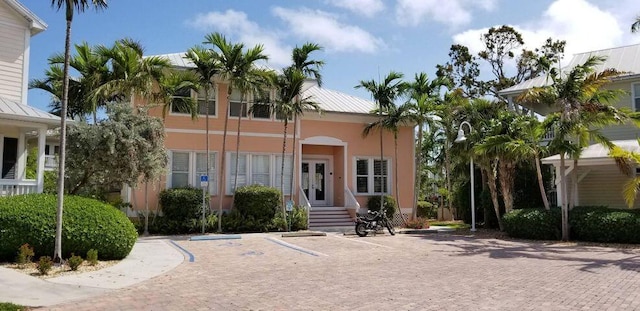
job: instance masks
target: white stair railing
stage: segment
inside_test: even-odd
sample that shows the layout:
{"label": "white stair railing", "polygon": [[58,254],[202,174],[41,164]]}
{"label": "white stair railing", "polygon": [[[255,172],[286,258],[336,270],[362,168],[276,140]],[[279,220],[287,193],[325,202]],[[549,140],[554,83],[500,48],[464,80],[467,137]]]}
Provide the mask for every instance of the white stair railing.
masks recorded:
{"label": "white stair railing", "polygon": [[353,209],[355,210],[355,214],[356,216],[360,208],[360,204],[359,204],[351,190],[347,187],[345,187],[345,207],[348,209]]}
{"label": "white stair railing", "polygon": [[299,188],[299,197],[300,205],[304,208],[306,209],[307,215],[307,228],[309,228],[310,222],[310,215],[311,205],[304,191],[300,185]]}
{"label": "white stair railing", "polygon": [[37,193],[37,181],[33,180],[9,180],[5,179],[0,181],[0,196],[22,195],[23,194]]}

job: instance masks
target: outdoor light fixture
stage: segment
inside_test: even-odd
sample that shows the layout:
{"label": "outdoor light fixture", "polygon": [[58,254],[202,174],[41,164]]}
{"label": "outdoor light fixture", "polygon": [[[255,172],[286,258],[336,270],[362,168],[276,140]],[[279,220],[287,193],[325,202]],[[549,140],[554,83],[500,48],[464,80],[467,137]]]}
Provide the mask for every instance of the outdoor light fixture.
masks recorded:
{"label": "outdoor light fixture", "polygon": [[[475,208],[475,198],[474,175],[474,169],[473,158],[471,155],[470,160],[470,172],[471,194],[471,208],[472,226],[470,230],[474,233],[476,231]],[[473,129],[468,121],[463,121],[460,126],[457,137],[454,141],[455,143],[459,143],[463,142],[467,140],[463,129],[463,125],[468,125],[470,134]]]}

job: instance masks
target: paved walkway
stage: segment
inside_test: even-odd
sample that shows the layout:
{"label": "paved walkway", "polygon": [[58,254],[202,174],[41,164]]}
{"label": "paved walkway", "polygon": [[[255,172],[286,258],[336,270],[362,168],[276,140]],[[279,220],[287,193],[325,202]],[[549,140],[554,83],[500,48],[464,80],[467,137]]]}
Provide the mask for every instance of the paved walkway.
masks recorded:
{"label": "paved walkway", "polygon": [[124,288],[144,281],[167,272],[182,263],[184,259],[183,254],[165,240],[159,240],[142,238],[137,241],[128,257],[116,265],[96,271],[75,275],[68,275],[44,280],[36,277],[32,277],[10,269],[0,267],[0,302],[10,302],[30,306],[49,306],[81,299],[86,299],[100,294],[104,294],[114,289]]}
{"label": "paved walkway", "polygon": [[571,244],[549,244],[476,238],[444,234],[418,236],[406,235],[380,235],[363,238],[333,234],[323,237],[284,238],[274,234],[242,235],[242,240],[192,241],[176,241],[179,245],[195,255],[195,261],[184,263],[162,275],[129,287],[97,293],[89,299],[52,306],[54,310],[373,310],[640,310],[640,250],[579,246]]}

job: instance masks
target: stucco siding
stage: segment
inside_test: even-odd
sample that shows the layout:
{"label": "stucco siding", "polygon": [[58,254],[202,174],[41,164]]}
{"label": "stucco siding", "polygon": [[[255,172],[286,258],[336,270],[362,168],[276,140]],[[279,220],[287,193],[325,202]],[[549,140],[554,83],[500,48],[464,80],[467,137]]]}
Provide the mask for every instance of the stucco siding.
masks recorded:
{"label": "stucco siding", "polygon": [[[624,183],[630,178],[621,173],[615,165],[603,165],[599,166],[583,167],[578,170],[580,175],[587,171],[589,172],[578,184],[579,205],[603,205],[612,208],[627,208],[622,192]],[[640,200],[636,200],[634,208],[640,208]]]}

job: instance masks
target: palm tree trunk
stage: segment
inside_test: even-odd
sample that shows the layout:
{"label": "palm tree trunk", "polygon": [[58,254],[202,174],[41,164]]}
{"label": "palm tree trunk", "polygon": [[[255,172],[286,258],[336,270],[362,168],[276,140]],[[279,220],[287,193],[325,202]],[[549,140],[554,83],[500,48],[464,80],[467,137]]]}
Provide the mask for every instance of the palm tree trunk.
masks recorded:
{"label": "palm tree trunk", "polygon": [[[294,114],[293,119],[293,125],[294,123],[293,132],[292,154],[291,184],[290,193],[290,200],[293,200],[294,195],[295,175],[296,168],[297,168],[295,160],[297,151],[297,146],[296,142],[297,134],[297,114]],[[286,140],[286,134],[284,139]],[[284,153],[283,155],[283,161],[284,159]],[[286,122],[285,125],[286,127]]]}
{"label": "palm tree trunk", "polygon": [[[381,177],[380,178],[380,211],[382,212],[384,208],[384,183],[383,185],[384,179],[383,171],[384,159],[383,138],[383,129],[384,128],[380,127],[380,161],[380,173]],[[380,124],[382,124],[382,107],[380,107],[379,112]],[[374,178],[374,188],[375,186],[375,176]],[[374,190],[375,192],[375,187]]]}
{"label": "palm tree trunk", "polygon": [[500,231],[504,231],[504,225],[500,213],[500,207],[498,199],[498,192],[497,188],[496,181],[495,171],[492,164],[490,164],[489,168],[486,173],[488,180],[488,185],[490,190],[491,198],[496,216],[497,218]]}
{"label": "palm tree trunk", "polygon": [[513,194],[513,183],[515,170],[515,166],[513,162],[504,160],[499,162],[499,168],[500,168],[498,172],[503,199],[504,204],[505,208],[505,212],[509,212],[513,210],[513,205],[514,201]]}
{"label": "palm tree trunk", "polygon": [[536,153],[534,161],[535,161],[536,170],[538,182],[539,187],[544,206],[546,210],[550,210],[550,208],[546,193],[546,191],[541,170],[540,161],[538,154]]}
{"label": "palm tree trunk", "polygon": [[394,133],[394,146],[395,150],[394,151],[395,155],[394,168],[394,179],[396,198],[398,209],[398,210],[400,217],[405,225],[407,221],[406,220],[402,212],[402,209],[400,203],[400,194],[399,190],[398,173],[398,150],[397,133]]}
{"label": "palm tree trunk", "polygon": [[560,190],[562,197],[562,203],[561,207],[562,213],[562,240],[567,241],[569,240],[568,215],[568,211],[566,187],[565,168],[565,153],[561,151],[560,156],[560,176],[561,180],[560,185]]}
{"label": "palm tree trunk", "polygon": [[[446,191],[447,189],[446,198],[449,212],[450,212],[452,219],[450,220],[455,220],[455,219],[452,207],[451,192],[451,188],[450,167],[450,151],[448,146],[445,149],[445,165]],[[444,143],[448,144],[448,141]]]}
{"label": "palm tree trunk", "polygon": [[578,158],[574,158],[573,161],[573,167],[571,179],[571,191],[567,194],[571,193],[570,194],[568,209],[569,211],[573,209],[575,206],[577,194],[578,172]]}
{"label": "palm tree trunk", "polygon": [[145,185],[144,189],[145,193],[144,197],[145,205],[145,224],[144,231],[143,235],[149,235],[148,227],[149,221],[149,211],[148,192],[148,182],[145,182]]}
{"label": "palm tree trunk", "polygon": [[[54,257],[54,262],[61,262],[62,258],[62,227],[64,203],[64,184],[65,168],[66,146],[66,120],[68,100],[69,82],[70,50],[72,15],[68,14],[70,9],[72,13],[73,8],[67,8],[66,34],[65,37],[65,52],[63,70],[63,92],[61,102],[60,145],[59,161],[58,182],[58,191],[56,217],[56,227],[53,259]],[[67,7],[71,4],[67,3]]]}
{"label": "palm tree trunk", "polygon": [[[417,219],[417,212],[418,206],[417,208],[419,193],[421,189],[421,182],[422,172],[421,168],[422,160],[422,152],[423,130],[423,126],[421,123],[418,128],[418,141],[416,145],[416,162],[415,164],[416,170],[415,174],[416,178],[413,203],[412,214],[411,219]],[[397,158],[396,161],[397,164]]]}
{"label": "palm tree trunk", "polygon": [[287,223],[286,207],[284,192],[284,172],[285,162],[286,144],[287,136],[288,122],[287,118],[285,118],[284,123],[283,145],[282,153],[281,168],[281,180],[280,185],[282,200],[282,208],[283,216],[285,220],[285,223]]}
{"label": "palm tree trunk", "polygon": [[[205,160],[206,166],[206,174],[208,179],[210,175],[210,148],[209,125],[209,91],[207,86],[204,90],[205,91],[205,95],[206,117],[205,115],[206,128],[205,132],[206,138],[206,162]],[[211,193],[209,185],[207,185],[206,195],[207,193],[208,202],[210,202]],[[204,216],[205,212],[203,207],[202,216],[204,224]],[[210,210],[210,205],[209,208]]]}
{"label": "palm tree trunk", "polygon": [[[490,214],[489,216],[490,207],[484,204],[483,203],[484,217],[484,227],[487,228],[490,221]],[[482,186],[482,192],[486,191],[488,182],[488,179],[486,170],[482,169],[481,168]]]}
{"label": "palm tree trunk", "polygon": [[[237,188],[237,179],[239,167],[239,162],[240,139],[241,121],[242,117],[242,113],[244,109],[244,103],[242,98],[241,96],[240,110],[239,117],[238,115],[237,130],[236,151],[236,155],[237,159],[235,165],[235,172],[234,176],[237,176],[234,180],[234,185],[233,189]],[[235,190],[234,191],[233,198],[235,198]]]}
{"label": "palm tree trunk", "polygon": [[[223,201],[224,195],[225,173],[226,145],[227,132],[228,124],[230,107],[229,102],[229,98],[230,92],[228,92],[227,97],[227,107],[225,117],[223,135],[222,149],[220,167],[220,175],[219,194],[218,192],[219,200],[218,227],[218,232],[222,232],[221,224],[222,214]],[[239,161],[237,154],[236,156],[236,161]]]}

